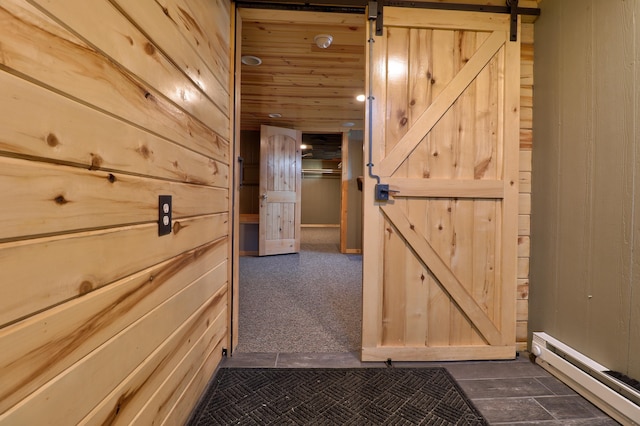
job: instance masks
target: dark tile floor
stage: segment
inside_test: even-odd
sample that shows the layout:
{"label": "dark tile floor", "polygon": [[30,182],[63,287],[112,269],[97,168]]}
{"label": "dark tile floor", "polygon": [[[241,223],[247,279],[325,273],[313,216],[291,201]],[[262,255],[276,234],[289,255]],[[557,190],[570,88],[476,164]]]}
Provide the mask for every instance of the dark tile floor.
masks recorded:
{"label": "dark tile floor", "polygon": [[[528,355],[524,354],[512,361],[453,362],[443,363],[414,363],[396,362],[392,365],[396,367],[409,366],[445,366],[491,425],[618,425],[615,421],[536,364],[530,363]],[[329,368],[386,367],[385,363],[360,363],[357,353],[306,354],[296,353],[238,353],[224,360],[222,365],[226,367],[285,368]]]}

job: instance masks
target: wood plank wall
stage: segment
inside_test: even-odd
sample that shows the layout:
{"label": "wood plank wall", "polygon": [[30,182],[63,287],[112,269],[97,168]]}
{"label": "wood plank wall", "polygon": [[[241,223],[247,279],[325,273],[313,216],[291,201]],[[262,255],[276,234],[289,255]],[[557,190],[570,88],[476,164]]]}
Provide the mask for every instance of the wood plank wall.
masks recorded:
{"label": "wood plank wall", "polygon": [[517,350],[522,351],[527,350],[528,316],[529,275],[530,239],[531,195],[532,164],[533,120],[533,93],[534,23],[523,23],[521,34],[521,112],[520,135],[520,176],[519,189],[520,193],[519,208],[518,239],[518,281],[516,306],[517,312],[517,326],[516,330]]}
{"label": "wood plank wall", "polygon": [[[64,2],[5,0],[0,5],[0,193],[3,197],[0,212],[0,424],[157,423],[181,424],[186,420],[221,357],[222,348],[227,345],[229,260],[230,56],[230,3],[224,0],[68,0]],[[173,196],[173,233],[158,237],[158,195]]]}

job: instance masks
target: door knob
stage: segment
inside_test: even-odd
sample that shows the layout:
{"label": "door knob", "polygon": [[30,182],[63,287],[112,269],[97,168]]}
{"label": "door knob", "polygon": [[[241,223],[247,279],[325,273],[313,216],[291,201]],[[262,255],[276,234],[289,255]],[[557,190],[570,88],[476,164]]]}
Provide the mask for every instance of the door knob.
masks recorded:
{"label": "door knob", "polygon": [[268,197],[269,196],[265,193],[261,195],[261,198],[264,200],[266,200]]}

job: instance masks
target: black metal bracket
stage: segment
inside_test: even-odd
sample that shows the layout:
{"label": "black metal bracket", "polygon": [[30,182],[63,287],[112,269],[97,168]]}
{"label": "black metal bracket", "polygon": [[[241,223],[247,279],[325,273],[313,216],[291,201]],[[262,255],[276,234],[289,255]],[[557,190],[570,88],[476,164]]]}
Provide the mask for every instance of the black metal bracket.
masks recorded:
{"label": "black metal bracket", "polygon": [[507,0],[507,4],[510,8],[510,41],[514,42],[517,41],[518,23],[518,4],[519,0]]}
{"label": "black metal bracket", "polygon": [[244,177],[244,161],[243,157],[239,156],[238,156],[237,160],[239,165],[239,188],[241,188],[243,187]]}
{"label": "black metal bracket", "polygon": [[387,184],[376,184],[375,187],[375,200],[378,201],[388,201],[389,199],[389,185]]}
{"label": "black metal bracket", "polygon": [[396,194],[400,192],[396,190],[392,190],[389,188],[389,184],[385,184],[377,183],[374,188],[375,194],[375,200],[378,201],[388,201],[391,193],[392,193]]}
{"label": "black metal bracket", "polygon": [[377,8],[376,29],[376,36],[380,36],[382,35],[383,25],[383,10],[384,6],[383,1],[378,1],[377,4]]}

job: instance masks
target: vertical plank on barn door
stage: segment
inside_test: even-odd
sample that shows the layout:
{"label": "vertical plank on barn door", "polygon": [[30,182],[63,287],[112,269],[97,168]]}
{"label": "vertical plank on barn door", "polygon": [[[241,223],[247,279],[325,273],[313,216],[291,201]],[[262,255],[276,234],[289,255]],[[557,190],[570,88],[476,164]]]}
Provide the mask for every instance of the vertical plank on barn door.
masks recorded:
{"label": "vertical plank on barn door", "polygon": [[301,131],[262,125],[261,129],[260,148],[260,194],[259,217],[259,256],[279,254],[295,253],[300,251],[301,193],[301,153],[299,148],[301,141]]}
{"label": "vertical plank on barn door", "polygon": [[388,203],[373,200],[374,178],[365,179],[364,197],[365,212],[363,294],[363,337],[362,360],[432,360],[510,358],[515,356],[515,316],[518,200],[519,42],[509,42],[509,16],[504,15],[385,7],[383,35],[374,39],[370,68],[373,105],[370,116],[373,145],[373,172],[394,191]]}
{"label": "vertical plank on barn door", "polygon": [[[408,66],[408,87],[412,90],[409,94],[413,102],[407,110],[407,122],[409,126],[413,125],[427,105],[431,102],[434,87],[428,79],[417,77],[431,72],[433,65],[431,51],[434,41],[433,31],[429,29],[421,29],[411,28],[409,33]],[[415,256],[407,256],[406,263],[407,280],[406,311],[406,327],[404,341],[409,345],[423,345],[427,334],[427,304],[423,302],[428,299],[430,294],[429,273]],[[426,216],[427,202],[421,202],[407,206],[408,216],[414,221],[423,220]],[[423,172],[423,162],[410,159],[406,162],[405,177],[421,176]],[[427,144],[421,144],[416,150],[416,158],[427,158]],[[406,200],[397,200],[406,204]]]}

